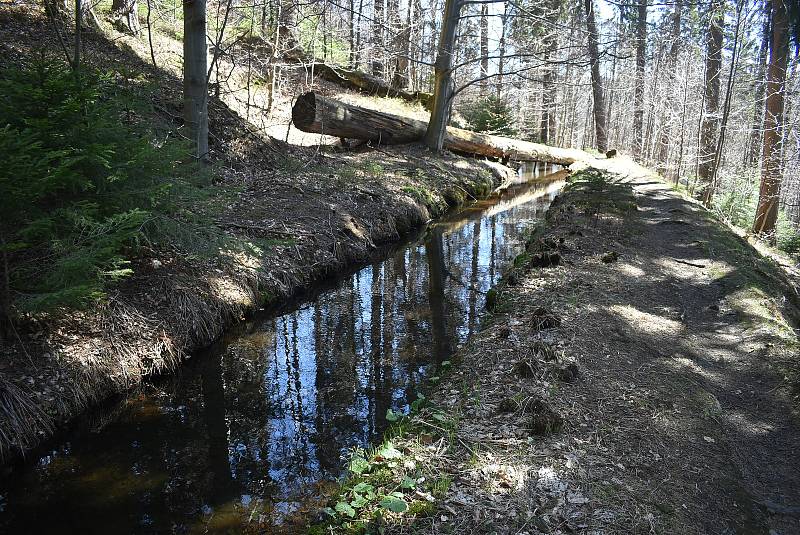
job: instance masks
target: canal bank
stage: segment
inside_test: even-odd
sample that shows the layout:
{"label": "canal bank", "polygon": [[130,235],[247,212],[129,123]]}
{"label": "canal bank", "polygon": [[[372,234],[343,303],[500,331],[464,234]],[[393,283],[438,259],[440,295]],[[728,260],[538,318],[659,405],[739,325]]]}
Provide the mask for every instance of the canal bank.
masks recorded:
{"label": "canal bank", "polygon": [[739,533],[795,533],[800,527],[797,517],[800,475],[794,459],[800,445],[798,417],[797,311],[791,304],[794,291],[782,271],[700,206],[673,191],[658,176],[622,158],[598,163],[598,168],[576,173],[547,214],[545,221],[495,289],[497,295],[491,320],[451,359],[452,365],[416,404],[412,416],[398,420],[381,446],[351,456],[350,475],[322,512],[313,533]]}

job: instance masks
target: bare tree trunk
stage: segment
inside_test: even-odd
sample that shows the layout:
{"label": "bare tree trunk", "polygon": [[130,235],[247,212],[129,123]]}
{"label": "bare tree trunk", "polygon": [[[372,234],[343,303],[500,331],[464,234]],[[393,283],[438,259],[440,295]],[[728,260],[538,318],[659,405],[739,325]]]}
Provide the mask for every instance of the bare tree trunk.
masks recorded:
{"label": "bare tree trunk", "polygon": [[481,6],[481,14],[479,22],[480,28],[480,41],[479,45],[480,53],[480,75],[481,79],[479,87],[480,95],[484,98],[487,93],[489,65],[488,34],[488,5],[484,3]]}
{"label": "bare tree trunk", "polygon": [[705,75],[705,90],[704,94],[705,108],[702,120],[698,168],[698,177],[702,185],[702,199],[705,206],[710,206],[714,193],[713,180],[716,157],[717,138],[720,120],[719,115],[721,56],[723,42],[724,4],[723,0],[712,0],[709,12],[709,30],[707,40],[707,51]]}
{"label": "bare tree trunk", "polygon": [[349,17],[349,66],[351,69],[355,69],[357,65],[357,54],[355,34],[356,29],[355,26],[356,22],[355,17],[355,0],[349,0],[348,19]]}
{"label": "bare tree trunk", "polygon": [[729,117],[731,108],[732,98],[736,77],[740,52],[739,47],[739,43],[743,3],[737,3],[737,13],[732,53],[724,103],[723,106],[723,113],[719,133],[717,146],[715,152],[715,158],[712,177],[711,176],[712,191],[716,189],[717,185],[717,175],[721,164]]}
{"label": "bare tree trunk", "polygon": [[434,70],[435,76],[432,111],[430,120],[424,138],[426,146],[437,153],[442,150],[444,138],[451,111],[453,88],[452,72],[453,56],[457,28],[459,20],[460,0],[445,0],[445,7]]}
{"label": "bare tree trunk", "polygon": [[384,22],[385,15],[384,4],[384,0],[374,0],[374,8],[373,33],[371,41],[370,65],[370,69],[373,75],[383,77],[384,75],[384,65],[382,52],[384,47]]}
{"label": "bare tree trunk", "polygon": [[762,125],[764,114],[764,101],[766,86],[766,69],[770,38],[771,23],[771,15],[768,13],[764,21],[758,58],[758,65],[756,73],[755,99],[753,114],[751,132],[749,140],[749,149],[746,154],[746,163],[755,166],[758,162],[760,150],[762,146],[760,142],[763,135],[762,129]]}
{"label": "bare tree trunk", "polygon": [[544,59],[546,64],[544,68],[542,83],[542,112],[539,133],[539,141],[542,143],[551,143],[555,136],[555,119],[556,115],[555,104],[555,69],[551,62],[556,52],[557,40],[555,35],[551,34],[544,40],[545,52]]}
{"label": "bare tree trunk", "polygon": [[395,50],[396,54],[395,61],[395,70],[392,82],[393,89],[406,89],[409,85],[410,42],[411,36],[412,15],[413,7],[410,0],[407,5],[406,18],[405,23],[400,32],[395,40],[396,44]]}
{"label": "bare tree trunk", "polygon": [[497,78],[496,93],[497,97],[500,98],[502,93],[505,63],[506,57],[505,58],[507,45],[506,41],[507,25],[509,18],[509,4],[505,1],[503,14],[501,17],[501,31],[499,43],[498,74]]}
{"label": "bare tree trunk", "polygon": [[354,68],[358,68],[361,62],[360,58],[361,58],[360,54],[362,41],[361,30],[361,19],[363,11],[363,6],[364,0],[359,0],[359,4],[358,13],[356,24],[356,59],[355,63]]}
{"label": "bare tree trunk", "polygon": [[769,241],[775,243],[775,229],[778,212],[778,202],[782,173],[782,128],[784,116],[784,95],[789,47],[788,39],[789,27],[786,0],[772,0],[772,32],[770,46],[770,56],[767,77],[762,163],[762,176],[757,209],[753,229],[754,233],[768,236]]}
{"label": "bare tree trunk", "polygon": [[635,159],[641,160],[643,155],[643,136],[644,100],[644,89],[645,61],[647,30],[647,0],[639,0],[637,12],[636,33],[636,69],[634,87],[633,142]]}
{"label": "bare tree trunk", "polygon": [[81,42],[82,16],[83,9],[82,4],[82,0],[75,0],[75,32],[74,39],[73,62],[72,67],[76,70],[80,67],[81,49]]}
{"label": "bare tree trunk", "polygon": [[208,76],[206,34],[206,0],[184,0],[183,4],[184,20],[184,85],[183,89],[184,103],[184,120],[188,131],[187,135],[195,145],[197,158],[204,159],[208,152],[208,123],[207,104],[208,100],[207,89]]}
{"label": "bare tree trunk", "polygon": [[[667,62],[666,72],[669,80],[674,81],[677,77],[677,60],[679,51],[683,0],[677,0],[674,10],[672,22],[671,35],[671,43],[667,58]],[[665,168],[669,157],[669,152],[671,141],[674,135],[674,125],[669,122],[662,127],[658,153],[656,158]],[[675,92],[667,88],[665,107],[666,120],[668,120],[672,114],[676,99]]]}
{"label": "bare tree trunk", "polygon": [[111,13],[112,19],[117,27],[123,31],[137,36],[141,31],[141,27],[138,16],[138,0],[113,0],[112,4]]}
{"label": "bare tree trunk", "polygon": [[[310,92],[299,96],[292,110],[292,121],[297,128],[305,132],[318,133],[348,139],[358,139],[388,145],[416,142],[424,138],[429,129],[427,124],[423,121],[348,104]],[[569,166],[574,162],[591,160],[592,156],[582,150],[555,147],[509,138],[473,132],[448,126],[442,140],[443,146],[452,151],[468,154],[478,154],[492,158],[556,163]]]}
{"label": "bare tree trunk", "polygon": [[297,36],[297,6],[294,0],[280,0],[279,6],[278,23],[278,29],[280,40],[282,44],[284,52],[289,51],[294,51],[296,55],[299,51],[299,42]]}
{"label": "bare tree trunk", "polygon": [[150,56],[154,67],[157,67],[153,43],[152,34],[151,11],[152,13],[151,4],[151,0],[147,0],[147,12],[146,17],[147,29],[147,33],[149,48]]}
{"label": "bare tree trunk", "polygon": [[608,151],[607,134],[607,130],[604,97],[600,69],[600,65],[598,45],[598,37],[595,20],[594,7],[594,0],[584,0],[588,37],[588,50],[591,67],[593,103],[596,143],[597,148],[602,152]]}

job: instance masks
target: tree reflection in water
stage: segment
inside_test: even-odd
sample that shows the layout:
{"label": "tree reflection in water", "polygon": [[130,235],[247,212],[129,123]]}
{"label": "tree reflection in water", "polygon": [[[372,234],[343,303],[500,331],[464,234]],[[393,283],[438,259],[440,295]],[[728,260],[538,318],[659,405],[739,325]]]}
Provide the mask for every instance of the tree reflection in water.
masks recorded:
{"label": "tree reflection in water", "polygon": [[291,524],[292,515],[302,516],[324,492],[324,481],[340,476],[344,458],[353,447],[369,445],[387,429],[386,410],[406,411],[427,376],[478,328],[485,292],[497,281],[501,267],[519,251],[522,229],[542,213],[562,184],[559,180],[513,187],[503,195],[480,202],[429,227],[423,237],[384,261],[366,267],[306,305],[280,316],[253,319],[179,372],[125,401],[120,415],[96,432],[78,428],[36,461],[14,472],[2,485],[0,531],[69,533],[241,531],[242,524]]}

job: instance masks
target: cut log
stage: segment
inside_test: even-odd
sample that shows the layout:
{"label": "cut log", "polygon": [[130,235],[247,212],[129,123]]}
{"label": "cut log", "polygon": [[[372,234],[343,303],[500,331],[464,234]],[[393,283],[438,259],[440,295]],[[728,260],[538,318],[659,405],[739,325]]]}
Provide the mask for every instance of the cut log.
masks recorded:
{"label": "cut log", "polygon": [[[341,138],[358,139],[388,145],[415,142],[422,139],[427,128],[427,122],[394,115],[348,104],[309,92],[298,97],[292,111],[292,118],[296,127],[304,132],[324,134]],[[443,146],[452,151],[518,161],[537,161],[569,165],[577,161],[592,160],[593,156],[581,150],[552,147],[505,137],[477,133],[448,126]]]}
{"label": "cut log", "polygon": [[309,92],[299,96],[292,109],[292,119],[296,127],[304,132],[325,134],[341,138],[371,141],[386,145],[409,143],[420,140],[425,131],[426,123],[416,120],[379,112],[369,109],[348,104]]}

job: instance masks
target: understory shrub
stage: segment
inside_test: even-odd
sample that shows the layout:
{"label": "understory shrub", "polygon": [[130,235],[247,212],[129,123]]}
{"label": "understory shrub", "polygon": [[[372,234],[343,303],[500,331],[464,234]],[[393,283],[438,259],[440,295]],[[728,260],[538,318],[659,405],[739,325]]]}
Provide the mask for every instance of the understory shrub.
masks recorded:
{"label": "understory shrub", "polygon": [[493,95],[478,100],[468,105],[463,114],[464,117],[468,122],[472,130],[485,133],[510,137],[517,137],[517,131],[514,125],[514,112],[506,100]]}
{"label": "understory shrub", "polygon": [[[757,173],[750,175],[738,175],[732,178],[730,182],[721,187],[714,199],[714,208],[721,217],[730,223],[741,228],[748,229],[752,227],[756,212],[759,189],[759,178]],[[777,247],[787,253],[794,255],[800,254],[800,230],[788,220],[784,212],[780,211],[778,217],[775,233]]]}
{"label": "understory shrub", "polygon": [[130,260],[144,240],[157,244],[170,240],[189,219],[198,215],[199,200],[209,192],[207,174],[192,160],[187,146],[170,136],[158,136],[141,118],[146,102],[112,76],[86,70],[73,71],[56,62],[41,60],[21,68],[13,68],[0,73],[0,152],[4,157],[0,172],[0,269],[2,276],[0,320],[9,321],[15,314],[84,306],[103,296],[105,284],[130,274]]}

